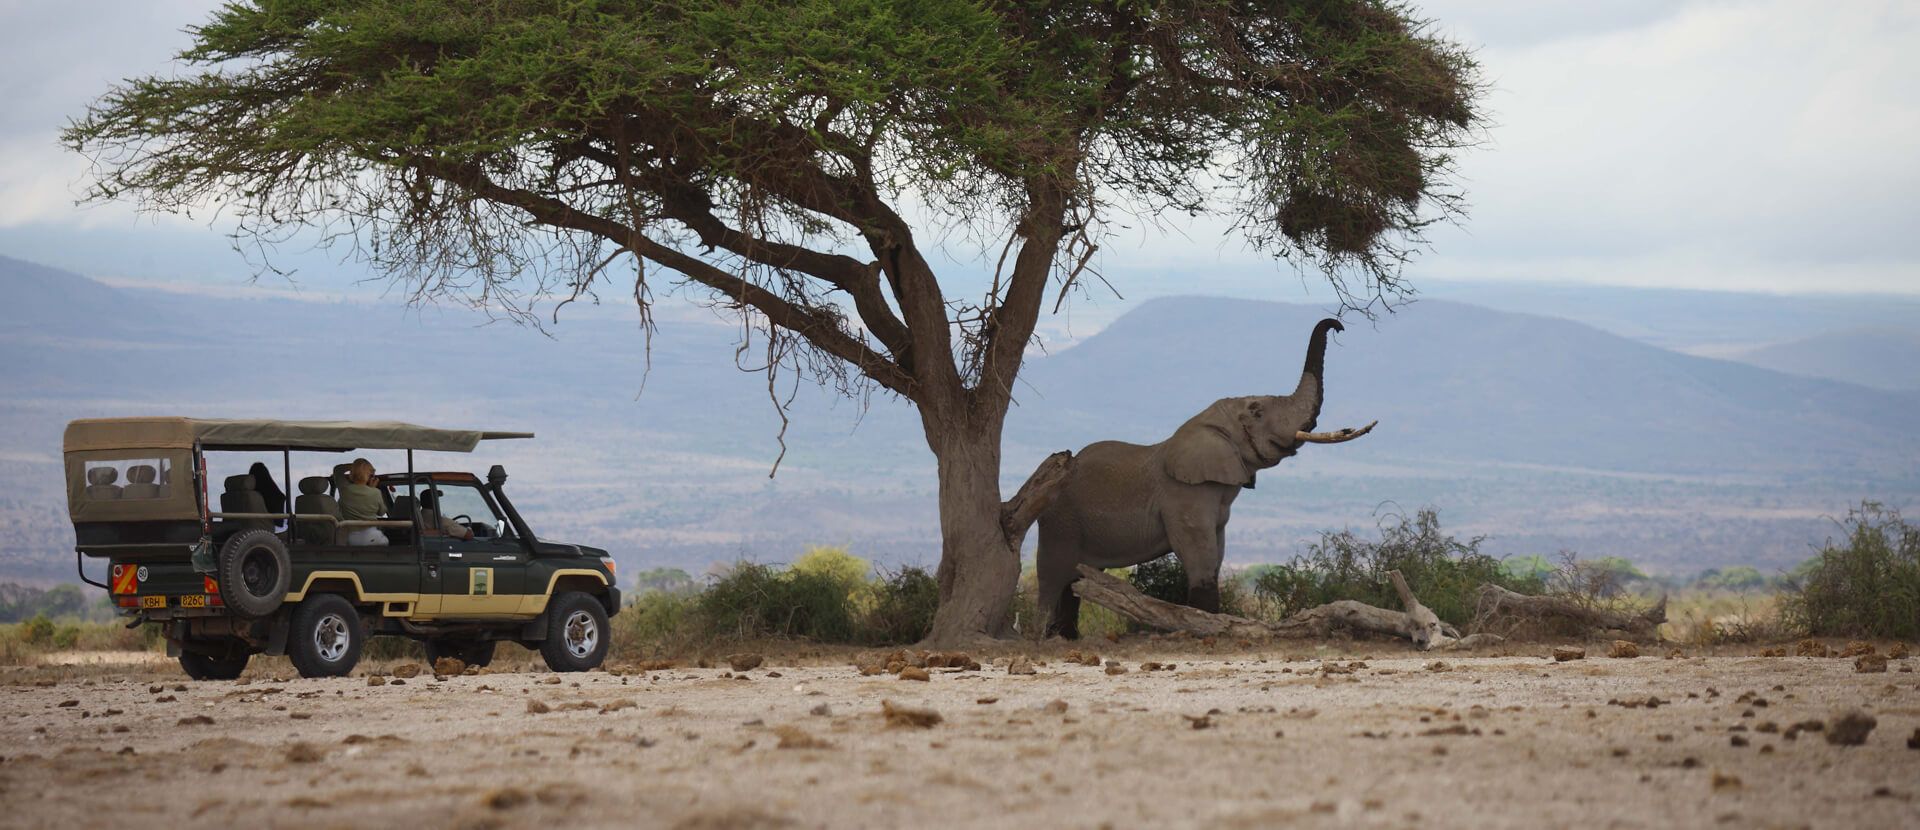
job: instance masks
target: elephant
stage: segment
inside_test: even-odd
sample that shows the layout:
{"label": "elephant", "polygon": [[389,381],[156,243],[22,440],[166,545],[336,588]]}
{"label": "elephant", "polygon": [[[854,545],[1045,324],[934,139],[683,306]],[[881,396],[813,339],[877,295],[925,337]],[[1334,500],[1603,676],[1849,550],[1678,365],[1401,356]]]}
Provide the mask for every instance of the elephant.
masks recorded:
{"label": "elephant", "polygon": [[1337,319],[1323,319],[1312,330],[1303,370],[1295,390],[1290,395],[1234,397],[1218,400],[1184,423],[1165,441],[1147,446],[1117,441],[1102,441],[1087,446],[1076,456],[1065,483],[1039,518],[1037,566],[1039,613],[1048,634],[1076,639],[1079,598],[1070,591],[1080,564],[1108,568],[1138,565],[1173,551],[1187,573],[1189,605],[1212,613],[1219,610],[1218,576],[1223,560],[1224,534],[1232,504],[1243,489],[1254,489],[1256,474],[1294,455],[1305,442],[1336,443],[1360,436],[1373,427],[1314,435],[1323,397],[1322,371],[1328,333],[1345,329]]}

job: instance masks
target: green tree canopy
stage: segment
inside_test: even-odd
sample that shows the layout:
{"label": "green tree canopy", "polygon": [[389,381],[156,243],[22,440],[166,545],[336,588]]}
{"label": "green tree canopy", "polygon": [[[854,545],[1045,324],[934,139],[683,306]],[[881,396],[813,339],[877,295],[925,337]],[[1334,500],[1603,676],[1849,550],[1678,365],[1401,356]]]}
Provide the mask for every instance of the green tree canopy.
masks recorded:
{"label": "green tree canopy", "polygon": [[[95,198],[129,197],[160,211],[217,207],[266,244],[306,230],[347,244],[418,298],[454,298],[529,316],[538,302],[587,296],[615,261],[633,262],[632,294],[645,316],[663,269],[760,331],[769,370],[798,370],[852,391],[869,381],[915,402],[942,468],[942,598],[975,597],[936,622],[936,634],[996,628],[1017,573],[999,531],[999,438],[1015,378],[1051,282],[1063,293],[1086,272],[1114,209],[1226,213],[1252,244],[1325,272],[1345,299],[1364,301],[1403,290],[1398,270],[1425,225],[1458,207],[1446,177],[1453,151],[1471,139],[1479,91],[1470,53],[1432,33],[1404,4],[1382,0],[1116,0],[1069,2],[962,0],[680,0],[238,0],[195,28],[182,75],[135,78],[111,90],[63,133],[66,143],[96,160]],[[912,220],[922,214],[1002,252],[985,296],[944,290]]]}

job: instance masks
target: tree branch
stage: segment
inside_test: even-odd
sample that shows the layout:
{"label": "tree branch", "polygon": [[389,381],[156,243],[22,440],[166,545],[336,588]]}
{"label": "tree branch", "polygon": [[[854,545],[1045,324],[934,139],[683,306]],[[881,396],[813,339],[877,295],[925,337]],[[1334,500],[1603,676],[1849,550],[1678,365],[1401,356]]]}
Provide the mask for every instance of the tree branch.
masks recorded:
{"label": "tree branch", "polygon": [[453,165],[430,159],[414,159],[409,164],[424,173],[463,188],[481,198],[517,207],[528,213],[540,224],[594,234],[725,294],[765,315],[771,323],[800,335],[824,351],[859,369],[884,387],[912,399],[918,390],[915,382],[900,366],[842,330],[838,312],[793,303],[769,290],[697,258],[657,242],[625,224],[573,208],[563,202],[535,193],[495,183],[474,165]]}
{"label": "tree branch", "polygon": [[982,352],[981,373],[974,392],[973,407],[977,413],[1004,413],[1027,346],[1032,338],[1061,236],[1066,207],[1066,193],[1054,182],[1030,182],[1027,189],[1031,203],[1018,231],[1025,237],[1015,261],[1005,298],[991,312]]}

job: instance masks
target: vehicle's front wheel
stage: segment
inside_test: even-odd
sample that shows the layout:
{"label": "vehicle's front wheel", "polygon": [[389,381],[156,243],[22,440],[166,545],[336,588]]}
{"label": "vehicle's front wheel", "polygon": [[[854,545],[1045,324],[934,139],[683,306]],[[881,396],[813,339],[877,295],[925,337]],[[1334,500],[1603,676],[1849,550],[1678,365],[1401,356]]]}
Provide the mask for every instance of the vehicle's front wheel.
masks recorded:
{"label": "vehicle's front wheel", "polygon": [[296,607],[291,617],[286,653],[301,676],[311,678],[344,676],[351,672],[360,658],[365,636],[359,615],[347,598],[333,594],[321,594],[307,598]]}
{"label": "vehicle's front wheel", "polygon": [[210,654],[182,649],[178,659],[183,670],[190,678],[197,681],[212,680],[235,680],[243,673],[250,660],[251,653],[240,646],[231,646],[222,653]]}
{"label": "vehicle's front wheel", "polygon": [[575,672],[591,670],[602,664],[609,646],[609,631],[608,618],[600,602],[591,595],[578,592],[567,592],[555,596],[548,606],[548,634],[540,647],[542,657],[550,669],[557,672]]}
{"label": "vehicle's front wheel", "polygon": [[495,654],[496,642],[489,640],[472,640],[445,638],[428,639],[424,645],[427,662],[430,666],[443,657],[451,657],[459,660],[467,666],[481,668],[489,666]]}

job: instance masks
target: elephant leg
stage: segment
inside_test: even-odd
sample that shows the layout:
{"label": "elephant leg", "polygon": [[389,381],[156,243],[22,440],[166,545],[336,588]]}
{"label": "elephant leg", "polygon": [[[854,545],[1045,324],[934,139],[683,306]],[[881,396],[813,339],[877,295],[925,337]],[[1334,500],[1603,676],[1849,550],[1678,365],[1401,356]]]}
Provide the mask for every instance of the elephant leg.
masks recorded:
{"label": "elephant leg", "polygon": [[1056,606],[1055,615],[1049,626],[1049,634],[1071,640],[1079,640],[1078,621],[1081,599],[1071,591],[1071,582],[1062,591]]}
{"label": "elephant leg", "polygon": [[1059,636],[1069,639],[1078,639],[1077,623],[1079,611],[1079,597],[1071,592],[1071,584],[1078,577],[1074,565],[1076,559],[1070,556],[1052,557],[1042,556],[1037,569],[1037,605],[1044,636]]}
{"label": "elephant leg", "polygon": [[1186,574],[1188,589],[1188,606],[1215,614],[1220,611],[1219,574],[1222,562],[1222,535],[1211,522],[1202,527],[1172,525],[1168,528],[1170,540]]}

